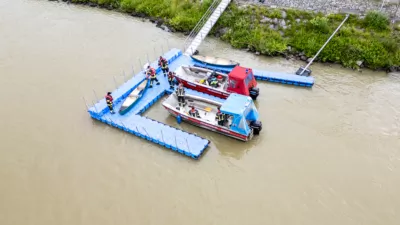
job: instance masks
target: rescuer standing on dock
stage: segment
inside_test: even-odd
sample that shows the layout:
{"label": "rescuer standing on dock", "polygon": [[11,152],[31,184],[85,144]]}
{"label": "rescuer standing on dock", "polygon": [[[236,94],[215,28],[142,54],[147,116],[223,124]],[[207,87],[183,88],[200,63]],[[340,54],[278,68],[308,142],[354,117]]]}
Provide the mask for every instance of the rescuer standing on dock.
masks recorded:
{"label": "rescuer standing on dock", "polygon": [[168,62],[165,58],[164,59],[161,55],[158,62],[158,64],[161,68],[163,72],[164,76],[165,78],[166,76],[169,71]]}
{"label": "rescuer standing on dock", "polygon": [[179,106],[182,107],[184,106],[185,100],[185,91],[183,87],[183,85],[184,84],[180,83],[178,89],[177,87],[176,93],[178,97]]}
{"label": "rescuer standing on dock", "polygon": [[168,80],[170,87],[170,89],[174,89],[174,76],[176,75],[175,72],[168,72]]}
{"label": "rescuer standing on dock", "polygon": [[113,106],[113,98],[111,94],[111,92],[108,92],[106,96],[105,97],[107,105],[112,115],[113,113],[114,115]]}
{"label": "rescuer standing on dock", "polygon": [[149,65],[148,65],[146,73],[147,78],[150,78],[150,84],[149,88],[152,88],[153,82],[156,81],[158,86],[159,84],[160,86],[160,83],[157,78],[156,76],[156,72],[154,68],[153,68]]}
{"label": "rescuer standing on dock", "polygon": [[216,114],[216,120],[218,121],[218,125],[223,126],[224,124],[224,114],[221,112],[219,106],[218,108],[218,112]]}

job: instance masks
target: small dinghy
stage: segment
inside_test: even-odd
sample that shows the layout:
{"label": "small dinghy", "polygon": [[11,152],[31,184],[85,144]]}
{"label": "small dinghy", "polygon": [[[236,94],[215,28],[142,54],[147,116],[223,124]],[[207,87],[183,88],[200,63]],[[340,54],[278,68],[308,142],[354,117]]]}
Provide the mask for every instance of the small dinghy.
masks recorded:
{"label": "small dinghy", "polygon": [[148,87],[148,83],[149,83],[148,79],[145,79],[130,93],[122,104],[121,109],[120,107],[119,113],[122,115],[126,114],[129,110],[133,108],[133,107],[140,99],[144,94]]}
{"label": "small dinghy", "polygon": [[[200,127],[244,141],[248,141],[252,139],[254,135],[258,135],[262,129],[262,123],[258,120],[259,116],[256,108],[251,98],[246,96],[235,94],[230,95],[224,103],[220,103],[209,99],[191,95],[185,95],[185,103],[183,107],[179,106],[177,95],[173,93],[162,103],[164,108],[172,115],[176,117],[180,117],[184,121]],[[224,116],[223,125],[219,125],[216,116],[219,107]],[[190,115],[189,111],[193,108],[198,112],[197,116]]]}
{"label": "small dinghy", "polygon": [[195,55],[191,56],[191,58],[196,61],[201,62],[201,63],[215,66],[228,67],[234,67],[237,65],[239,65],[239,63],[232,60],[225,59],[216,57],[208,56]]}

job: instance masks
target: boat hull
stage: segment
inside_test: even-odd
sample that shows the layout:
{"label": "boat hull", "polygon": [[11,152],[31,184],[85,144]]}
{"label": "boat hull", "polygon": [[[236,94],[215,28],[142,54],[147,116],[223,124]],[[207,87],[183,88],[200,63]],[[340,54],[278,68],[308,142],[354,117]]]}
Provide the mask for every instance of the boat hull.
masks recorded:
{"label": "boat hull", "polygon": [[246,142],[252,139],[253,135],[251,134],[248,136],[243,135],[239,133],[226,129],[222,128],[222,127],[203,122],[195,118],[181,113],[168,107],[164,106],[164,107],[171,115],[175,117],[179,116],[186,122],[199,127],[225,135],[242,141]]}
{"label": "boat hull", "polygon": [[223,67],[228,68],[232,68],[240,64],[234,61],[216,57],[207,56],[195,55],[191,56],[191,57],[194,61],[209,65]]}
{"label": "boat hull", "polygon": [[198,84],[198,83],[191,82],[180,77],[177,76],[175,77],[178,82],[181,83],[187,88],[191,89],[204,93],[214,96],[224,99],[228,98],[230,94],[229,92],[221,91],[208,86]]}

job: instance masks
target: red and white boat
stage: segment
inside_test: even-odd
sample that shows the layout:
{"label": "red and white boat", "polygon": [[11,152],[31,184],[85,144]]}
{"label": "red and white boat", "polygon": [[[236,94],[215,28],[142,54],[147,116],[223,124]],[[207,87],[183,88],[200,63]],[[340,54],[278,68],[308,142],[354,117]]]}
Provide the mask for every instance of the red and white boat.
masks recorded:
{"label": "red and white boat", "polygon": [[[223,104],[209,99],[191,95],[186,95],[185,98],[186,103],[184,107],[179,107],[178,99],[175,93],[173,93],[162,103],[164,108],[167,109],[170,114],[176,117],[180,117],[184,121],[203,128],[235,138],[244,141],[248,141],[252,139],[254,134],[258,135],[262,128],[261,122],[257,120],[258,118],[258,113],[251,98],[242,95],[232,94]],[[216,119],[216,114],[218,111],[218,107],[225,116],[225,120],[223,126],[219,125]],[[189,112],[193,106],[199,113],[199,118],[189,115]]]}
{"label": "red and white boat", "polygon": [[[251,97],[255,100],[259,94],[259,90],[257,87],[257,83],[251,69],[237,66],[228,74],[218,72],[208,69],[199,67],[191,66],[181,66],[174,72],[176,73],[175,77],[178,82],[182,83],[185,87],[221,98],[226,99],[231,93],[235,93]],[[210,79],[213,77],[217,78],[218,83],[217,87],[210,86]]]}

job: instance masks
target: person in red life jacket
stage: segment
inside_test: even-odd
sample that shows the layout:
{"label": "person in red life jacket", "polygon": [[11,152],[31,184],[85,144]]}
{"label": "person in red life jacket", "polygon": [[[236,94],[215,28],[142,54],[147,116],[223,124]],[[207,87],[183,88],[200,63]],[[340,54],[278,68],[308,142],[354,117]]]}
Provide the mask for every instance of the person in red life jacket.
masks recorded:
{"label": "person in red life jacket", "polygon": [[175,72],[168,72],[168,80],[170,87],[170,89],[174,89],[174,76],[176,75]]}
{"label": "person in red life jacket", "polygon": [[190,112],[189,110],[189,115],[197,118],[201,118],[200,117],[198,110],[194,108],[196,107],[192,106]]}
{"label": "person in red life jacket", "polygon": [[218,110],[216,114],[216,119],[218,123],[218,125],[223,126],[224,126],[225,115],[220,111],[220,107],[218,107]]}
{"label": "person in red life jacket", "polygon": [[164,76],[165,78],[166,76],[169,71],[168,62],[165,58],[164,59],[161,55],[158,62],[158,64],[161,68],[163,72]]}
{"label": "person in red life jacket", "polygon": [[149,88],[152,88],[153,82],[156,81],[158,86],[159,84],[160,86],[160,83],[157,78],[156,76],[156,72],[154,68],[153,68],[149,65],[147,68],[146,75],[149,80],[150,78],[150,84]]}
{"label": "person in red life jacket", "polygon": [[183,85],[181,82],[176,90],[176,94],[178,98],[178,102],[180,107],[183,107],[185,104],[185,91],[183,87]]}
{"label": "person in red life jacket", "polygon": [[113,106],[113,98],[111,94],[111,92],[108,92],[106,96],[105,97],[107,105],[112,115],[113,113],[114,115]]}

